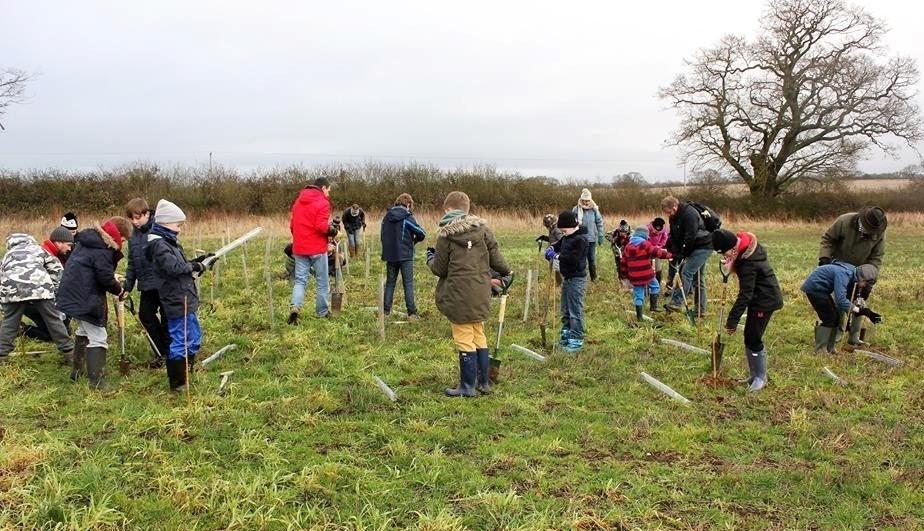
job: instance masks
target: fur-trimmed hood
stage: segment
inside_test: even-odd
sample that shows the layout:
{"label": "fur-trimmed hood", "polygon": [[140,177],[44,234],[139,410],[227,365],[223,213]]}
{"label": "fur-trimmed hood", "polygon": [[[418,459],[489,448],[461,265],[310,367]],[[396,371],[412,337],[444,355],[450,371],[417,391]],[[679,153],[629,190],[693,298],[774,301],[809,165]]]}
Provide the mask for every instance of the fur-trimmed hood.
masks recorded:
{"label": "fur-trimmed hood", "polygon": [[109,248],[113,250],[119,250],[119,246],[115,240],[103,229],[101,225],[97,222],[90,228],[85,229],[79,232],[75,238],[75,242],[81,245],[92,248]]}
{"label": "fur-trimmed hood", "polygon": [[485,221],[481,218],[468,214],[454,219],[438,229],[437,236],[452,239],[452,236],[457,236],[485,226]]}
{"label": "fur-trimmed hood", "polygon": [[739,256],[744,259],[749,259],[753,255],[757,248],[758,240],[756,236],[752,233],[748,232],[743,232],[750,238],[750,242],[742,254]]}

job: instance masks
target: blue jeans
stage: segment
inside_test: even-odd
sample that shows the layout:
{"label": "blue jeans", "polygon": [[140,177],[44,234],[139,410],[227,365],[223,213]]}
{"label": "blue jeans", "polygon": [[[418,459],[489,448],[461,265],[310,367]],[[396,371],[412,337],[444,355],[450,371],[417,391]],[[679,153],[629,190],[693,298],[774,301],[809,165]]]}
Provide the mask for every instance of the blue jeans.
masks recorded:
{"label": "blue jeans", "polygon": [[295,262],[294,283],[291,304],[295,309],[301,309],[304,302],[306,288],[310,269],[316,281],[316,311],[318,316],[324,317],[329,313],[327,300],[329,292],[328,263],[328,257],[326,253],[309,256],[294,255]]}
{"label": "blue jeans", "polygon": [[413,267],[413,259],[399,262],[386,262],[386,281],[384,295],[384,311],[388,314],[391,310],[399,271],[402,278],[406,305],[408,315],[413,315],[417,313],[417,309],[414,296]]}
{"label": "blue jeans", "polygon": [[185,327],[183,317],[168,319],[167,326],[170,342],[167,358],[171,360],[183,359],[188,351],[189,356],[195,356],[200,348],[202,340],[202,334],[199,322],[196,314],[188,314],[185,320]]}
{"label": "blue jeans", "polygon": [[705,265],[709,257],[715,252],[710,248],[703,248],[701,249],[695,249],[685,260],[682,268],[680,272],[681,281],[683,288],[683,293],[679,290],[673,290],[671,303],[678,306],[683,305],[683,295],[686,294],[688,300],[694,296],[693,291],[694,282],[699,272],[698,292],[699,300],[692,304],[695,309],[697,305],[700,313],[705,313],[706,303]]}
{"label": "blue jeans", "polygon": [[564,279],[562,285],[561,308],[561,315],[562,329],[570,331],[570,337],[574,339],[583,340],[585,331],[584,328],[584,301],[587,282],[587,278],[568,278]]}
{"label": "blue jeans", "polygon": [[634,306],[643,306],[646,298],[646,289],[653,295],[658,295],[660,292],[660,284],[656,278],[653,278],[647,285],[639,286],[633,286]]}
{"label": "blue jeans", "polygon": [[348,245],[354,247],[358,246],[361,240],[361,232],[359,231],[352,232],[347,230]]}

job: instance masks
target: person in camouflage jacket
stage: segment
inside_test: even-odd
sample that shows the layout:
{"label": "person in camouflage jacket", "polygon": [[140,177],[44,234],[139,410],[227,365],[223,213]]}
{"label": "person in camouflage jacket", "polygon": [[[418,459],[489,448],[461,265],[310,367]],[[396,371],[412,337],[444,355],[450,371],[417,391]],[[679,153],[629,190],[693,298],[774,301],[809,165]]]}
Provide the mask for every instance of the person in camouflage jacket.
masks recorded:
{"label": "person in camouflage jacket", "polygon": [[2,364],[14,348],[14,343],[19,331],[24,312],[28,309],[36,310],[48,327],[52,337],[63,357],[63,362],[70,363],[74,345],[55,305],[55,296],[63,269],[60,261],[42,248],[32,236],[20,233],[14,233],[7,238],[6,246],[7,250],[0,265],[0,304],[2,304],[4,317],[0,329],[0,359]]}

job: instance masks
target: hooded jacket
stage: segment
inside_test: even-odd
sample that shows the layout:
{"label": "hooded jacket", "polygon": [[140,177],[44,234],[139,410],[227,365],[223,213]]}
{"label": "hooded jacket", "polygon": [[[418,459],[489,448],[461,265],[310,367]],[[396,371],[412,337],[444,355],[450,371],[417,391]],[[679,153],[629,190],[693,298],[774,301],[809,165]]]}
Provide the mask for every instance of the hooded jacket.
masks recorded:
{"label": "hooded jacket", "polygon": [[343,212],[341,217],[345,230],[350,233],[354,233],[366,228],[365,213],[361,208],[358,209],[356,215],[354,215],[351,208],[347,208]]}
{"label": "hooded jacket", "polygon": [[500,252],[496,239],[484,220],[471,214],[454,218],[438,229],[434,258],[427,263],[431,271],[439,278],[436,289],[436,303],[439,310],[451,323],[459,324],[484,322],[489,317],[490,311],[492,269],[502,276],[510,275],[510,269]]}
{"label": "hooded jacket", "polygon": [[872,264],[880,270],[885,251],[885,232],[866,234],[859,231],[859,213],[848,213],[838,217],[822,236],[819,254],[819,258],[828,258],[857,265]]}
{"label": "hooded jacket", "polygon": [[783,308],[784,301],[777,277],[768,260],[768,254],[753,234],[748,233],[751,239],[750,243],[743,253],[739,255],[734,264],[734,271],[738,278],[739,284],[739,294],[728,315],[725,326],[729,330],[737,328],[744,311],[754,315],[758,312],[772,312]]}
{"label": "hooded jacket", "polygon": [[695,250],[704,248],[712,250],[711,234],[706,229],[700,213],[694,207],[687,203],[681,203],[675,215],[669,218],[669,226],[670,226],[668,247],[674,255],[677,260],[685,259]]}
{"label": "hooded jacket", "polygon": [[416,243],[424,241],[426,237],[426,232],[417,222],[409,209],[400,205],[396,205],[388,210],[381,224],[380,235],[382,247],[381,257],[382,261],[395,263],[414,259],[414,247]]}
{"label": "hooded jacket", "polygon": [[839,311],[846,312],[851,309],[852,303],[850,299],[857,281],[856,267],[849,263],[836,261],[816,268],[803,283],[801,290],[808,295],[817,298],[833,297],[835,304]]}
{"label": "hooded jacket", "polygon": [[68,316],[101,327],[106,325],[108,318],[106,292],[116,295],[122,294],[122,287],[115,277],[116,266],[122,255],[119,244],[99,226],[79,231],[75,239],[76,245],[69,258],[63,273],[57,294],[57,308]]}
{"label": "hooded jacket", "polygon": [[291,209],[290,224],[290,229],[293,239],[293,255],[310,256],[326,254],[331,210],[330,200],[318,186],[308,186],[300,192]]}
{"label": "hooded jacket", "polygon": [[655,272],[652,263],[652,259],[667,259],[671,255],[668,251],[653,244],[648,240],[638,236],[632,236],[623,250],[620,267],[624,267],[626,277],[633,286],[647,286],[655,277]]}
{"label": "hooded jacket", "polygon": [[559,270],[563,278],[568,279],[585,277],[587,269],[587,259],[589,247],[589,242],[586,237],[587,232],[585,227],[579,227],[578,230],[570,235],[564,235],[556,244],[552,246],[559,255]]}
{"label": "hooded jacket", "polygon": [[649,234],[648,241],[656,247],[665,247],[669,238],[669,230],[667,225],[659,233],[650,222],[647,226]]}
{"label": "hooded jacket", "polygon": [[63,269],[59,260],[50,254],[30,235],[19,233],[9,235],[6,244],[7,250],[0,265],[0,302],[5,304],[33,300],[54,300]]}
{"label": "hooded jacket", "polygon": [[136,284],[140,291],[149,291],[158,289],[161,283],[160,278],[155,274],[153,265],[147,257],[145,250],[148,244],[148,237],[154,223],[154,217],[152,213],[148,222],[141,227],[134,230],[130,239],[125,279],[125,289],[129,291],[133,290]]}
{"label": "hooded jacket", "polygon": [[148,235],[148,239],[146,251],[154,273],[158,279],[158,292],[160,301],[167,319],[181,318],[185,315],[195,314],[199,306],[199,298],[193,274],[193,266],[186,258],[175,234],[166,229],[156,226]]}
{"label": "hooded jacket", "polygon": [[598,207],[595,205],[591,208],[585,208],[578,204],[572,210],[578,215],[581,225],[585,230],[585,238],[590,243],[596,244],[601,237],[605,234],[604,219]]}

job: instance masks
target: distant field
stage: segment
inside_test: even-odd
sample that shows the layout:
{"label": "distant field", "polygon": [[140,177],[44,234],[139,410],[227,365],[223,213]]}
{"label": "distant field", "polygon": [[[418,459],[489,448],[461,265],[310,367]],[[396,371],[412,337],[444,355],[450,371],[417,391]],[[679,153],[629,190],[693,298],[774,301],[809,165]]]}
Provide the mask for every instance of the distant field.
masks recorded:
{"label": "distant field", "polygon": [[[503,373],[494,395],[470,400],[444,399],[441,390],[458,376],[448,325],[432,302],[435,279],[423,265],[423,246],[432,245],[436,216],[420,216],[431,237],[419,250],[416,266],[417,298],[426,319],[413,324],[390,316],[385,343],[378,340],[374,311],[382,264],[373,256],[368,278],[362,260],[349,266],[345,312],[331,322],[308,318],[297,328],[283,324],[289,293],[288,282],[279,279],[287,225],[284,217],[192,220],[183,236],[187,247],[217,248],[226,231],[235,236],[260,223],[274,236],[268,263],[264,263],[265,238],[247,246],[249,280],[244,281],[243,252],[222,259],[219,284],[212,276],[202,279],[204,355],[234,341],[240,348],[194,376],[192,403],[168,393],[165,374],[138,368],[127,378],[117,376],[118,345],[110,349],[109,378],[118,391],[105,397],[71,383],[51,352],[37,358],[16,356],[0,372],[0,529],[599,529],[918,528],[924,517],[924,389],[921,384],[924,295],[924,214],[892,217],[886,266],[871,302],[886,318],[870,335],[876,349],[905,361],[896,369],[853,353],[819,357],[809,352],[813,314],[797,288],[814,265],[821,225],[733,220],[730,228],[753,230],[766,246],[783,286],[787,306],[775,317],[768,332],[770,386],[755,396],[736,385],[714,388],[704,382],[707,358],[659,344],[659,338],[674,338],[705,348],[715,327],[716,303],[698,328],[674,316],[661,331],[626,326],[631,297],[615,285],[613,257],[608,248],[600,251],[601,281],[588,289],[588,347],[576,356],[552,351],[544,364],[511,351],[511,342],[537,349],[543,302],[534,300],[527,322],[522,322],[527,269],[535,267],[539,218],[491,215],[503,251],[520,277],[512,289],[502,350]],[[693,401],[688,407],[670,401],[639,380],[641,370],[650,373]],[[740,335],[733,337],[726,352],[726,374],[733,379],[745,374]],[[144,338],[130,321],[127,352],[141,364],[148,356]],[[0,235],[15,227],[40,235],[48,228],[44,222],[1,219]],[[220,371],[235,370],[230,397],[216,396]],[[400,398],[393,404],[375,386],[373,375],[392,385]],[[708,268],[713,301],[721,296],[713,259]],[[273,288],[274,325],[269,321],[265,273]],[[822,373],[825,366],[849,383],[837,386]],[[28,342],[25,350],[50,350],[47,344]],[[370,224],[369,243],[376,242],[377,226]],[[496,322],[487,323],[492,345]],[[404,310],[399,287],[395,309]]]}

